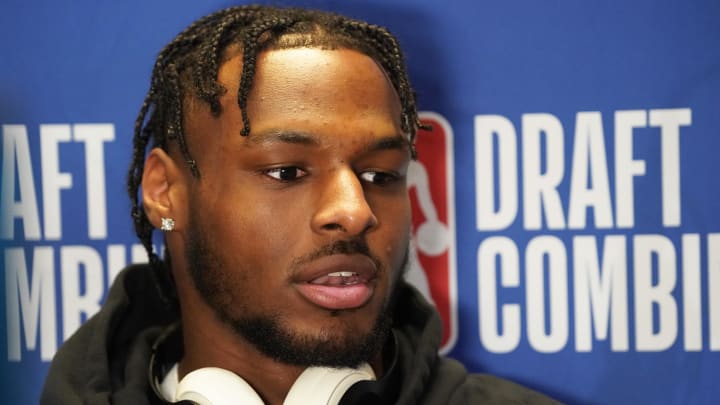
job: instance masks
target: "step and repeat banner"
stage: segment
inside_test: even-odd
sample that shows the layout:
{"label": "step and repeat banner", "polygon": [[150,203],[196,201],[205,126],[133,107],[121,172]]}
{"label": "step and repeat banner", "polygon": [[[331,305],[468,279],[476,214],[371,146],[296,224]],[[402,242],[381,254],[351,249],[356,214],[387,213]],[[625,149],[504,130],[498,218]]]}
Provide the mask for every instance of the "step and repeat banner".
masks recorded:
{"label": "step and repeat banner", "polygon": [[[420,159],[412,164],[408,181],[412,200],[414,245],[410,278],[435,304],[445,320],[442,353],[462,360],[471,371],[492,373],[535,388],[570,404],[711,404],[720,396],[720,111],[720,3],[714,0],[613,2],[557,0],[478,1],[458,0],[328,1],[273,3],[309,6],[337,11],[387,26],[401,39],[424,119],[433,129],[418,135]],[[64,340],[101,306],[109,284],[124,265],[147,259],[134,237],[123,185],[130,155],[133,121],[147,89],[151,68],[158,50],[194,19],[231,3],[224,1],[10,1],[0,4],[0,141],[1,168],[0,231],[0,305],[1,403],[36,403],[51,359]]]}

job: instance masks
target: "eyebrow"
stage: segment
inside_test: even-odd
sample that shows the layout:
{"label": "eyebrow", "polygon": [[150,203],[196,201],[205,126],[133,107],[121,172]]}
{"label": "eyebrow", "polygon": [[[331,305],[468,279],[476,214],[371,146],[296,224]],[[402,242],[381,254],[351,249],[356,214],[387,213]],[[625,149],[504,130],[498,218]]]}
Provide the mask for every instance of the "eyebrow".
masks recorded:
{"label": "eyebrow", "polygon": [[399,135],[391,135],[379,139],[369,145],[366,149],[367,152],[373,152],[387,150],[408,150],[410,146],[410,141],[406,137]]}
{"label": "eyebrow", "polygon": [[[321,140],[314,134],[299,131],[277,130],[270,130],[270,131],[249,136],[248,140],[254,145],[268,145],[280,143],[285,143],[309,146],[321,146]],[[406,150],[410,148],[410,141],[404,136],[396,134],[382,137],[374,141],[365,147],[365,152],[374,152],[386,150]]]}
{"label": "eyebrow", "polygon": [[276,130],[272,130],[267,132],[248,136],[248,140],[255,145],[263,145],[279,143],[286,143],[310,146],[319,146],[320,142],[317,137],[311,134],[297,131]]}

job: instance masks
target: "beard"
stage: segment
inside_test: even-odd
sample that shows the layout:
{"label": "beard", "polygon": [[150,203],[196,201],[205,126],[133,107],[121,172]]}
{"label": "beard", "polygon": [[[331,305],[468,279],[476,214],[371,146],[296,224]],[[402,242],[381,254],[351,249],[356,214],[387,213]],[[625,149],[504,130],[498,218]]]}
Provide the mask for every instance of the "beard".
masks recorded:
{"label": "beard", "polygon": [[[383,303],[371,329],[367,331],[358,331],[352,321],[342,317],[344,310],[329,311],[327,316],[335,319],[335,325],[321,328],[312,334],[302,334],[292,329],[286,321],[288,315],[276,310],[257,311],[243,290],[253,288],[242,270],[233,271],[222,264],[202,228],[192,222],[186,249],[191,277],[197,290],[219,319],[238,335],[268,357],[282,363],[304,367],[318,366],[327,367],[357,367],[362,363],[368,361],[381,351],[392,326],[392,315],[396,299],[397,283],[408,261],[408,253],[406,249],[401,267],[389,275],[391,292]],[[298,260],[296,264],[332,254],[366,254],[378,265],[379,260],[371,255],[365,241],[338,241]],[[379,268],[378,275],[388,270]],[[244,288],[231,288],[239,285]]]}

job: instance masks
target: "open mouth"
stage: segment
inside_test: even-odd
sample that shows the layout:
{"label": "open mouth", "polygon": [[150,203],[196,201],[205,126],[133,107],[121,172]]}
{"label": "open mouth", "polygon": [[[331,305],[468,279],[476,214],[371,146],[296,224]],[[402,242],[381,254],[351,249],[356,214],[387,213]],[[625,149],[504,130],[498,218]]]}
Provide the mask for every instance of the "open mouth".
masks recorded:
{"label": "open mouth", "polygon": [[338,271],[340,272],[335,272],[322,276],[310,281],[311,284],[323,285],[332,286],[349,286],[357,284],[363,282],[360,276],[357,272],[347,271]]}
{"label": "open mouth", "polygon": [[366,255],[331,255],[314,260],[300,271],[294,281],[297,291],[308,301],[321,308],[334,310],[358,308],[366,304],[373,295],[376,284],[373,280],[377,277],[377,268],[375,262]]}

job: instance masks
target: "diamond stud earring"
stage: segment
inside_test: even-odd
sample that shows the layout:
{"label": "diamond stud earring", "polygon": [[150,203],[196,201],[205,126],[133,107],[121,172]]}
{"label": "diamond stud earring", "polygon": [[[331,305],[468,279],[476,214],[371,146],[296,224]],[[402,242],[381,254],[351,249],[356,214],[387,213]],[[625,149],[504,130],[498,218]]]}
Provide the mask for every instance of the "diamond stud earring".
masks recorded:
{"label": "diamond stud earring", "polygon": [[161,225],[160,229],[163,231],[169,232],[174,230],[175,224],[175,223],[174,219],[170,218],[162,217],[161,220]]}

